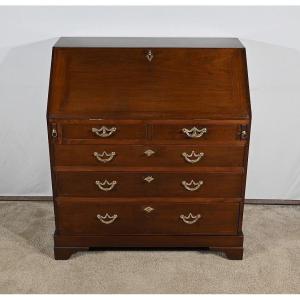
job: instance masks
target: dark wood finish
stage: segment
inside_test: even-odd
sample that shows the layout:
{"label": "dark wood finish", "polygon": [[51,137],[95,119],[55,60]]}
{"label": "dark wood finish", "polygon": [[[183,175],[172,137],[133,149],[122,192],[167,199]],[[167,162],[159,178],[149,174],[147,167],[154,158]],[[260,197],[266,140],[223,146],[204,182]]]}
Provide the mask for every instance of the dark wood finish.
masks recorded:
{"label": "dark wood finish", "polygon": [[[195,121],[179,120],[158,121],[148,120],[106,120],[99,121],[92,119],[87,120],[65,120],[53,125],[58,133],[58,142],[61,144],[160,144],[186,144],[203,145],[212,143],[217,144],[244,146],[246,141],[240,137],[241,131],[247,126],[244,120],[214,120],[214,122],[207,120],[193,120]],[[207,132],[199,138],[192,138],[183,132],[185,128],[189,130],[195,127],[201,129],[205,128]],[[115,127],[116,131],[111,135],[107,137],[101,137],[91,131],[94,128],[100,129],[103,125],[109,129]]]}
{"label": "dark wood finish", "polygon": [[[205,247],[225,253],[229,259],[242,259],[243,251],[242,223],[251,119],[251,114],[245,50],[237,39],[165,39],[63,38],[56,45],[53,50],[47,117],[48,121],[52,182],[56,225],[55,242],[55,259],[68,259],[72,253],[93,247]],[[197,153],[204,152],[204,157],[195,164],[188,163],[182,155],[183,151],[190,154],[193,150]],[[190,129],[195,126],[199,129],[206,127],[207,132],[198,138],[189,138],[181,129]],[[102,126],[117,128],[110,137],[99,137],[91,130]],[[203,185],[195,191],[187,191],[182,184],[183,179],[187,182],[203,180]],[[94,182],[116,180],[117,184],[109,191],[102,191]],[[104,163],[95,157],[94,152],[103,153],[117,153],[111,161]],[[143,179],[150,175],[155,179],[149,184]],[[148,157],[144,152],[150,149],[155,153]],[[153,56],[149,61],[146,56],[150,49]],[[148,207],[154,208],[151,212],[144,211]]]}
{"label": "dark wood finish", "polygon": [[241,49],[228,48],[222,49],[196,49],[192,48],[180,49],[170,48],[172,49],[157,48],[153,50],[154,59],[150,63],[145,57],[147,49],[141,48],[56,48],[54,52],[55,63],[53,67],[53,75],[51,96],[55,101],[49,101],[49,115],[78,115],[90,117],[97,116],[101,118],[112,114],[133,115],[152,113],[159,115],[168,113],[174,116],[183,115],[193,115],[203,118],[212,115],[220,115],[228,117],[248,118],[247,93],[244,80],[238,80],[246,75],[242,71],[243,64],[242,53]]}
{"label": "dark wood finish", "polygon": [[[137,140],[146,138],[147,131],[146,127],[142,123],[138,121],[130,124],[115,123],[111,124],[106,122],[99,122],[96,124],[90,125],[92,124],[82,124],[78,125],[73,124],[71,125],[67,124],[62,126],[62,134],[63,142],[66,143],[70,140],[77,143],[81,140],[98,140],[99,143],[110,143],[116,140]],[[116,127],[116,131],[111,136],[107,137],[101,137],[97,136],[93,131],[92,133],[92,128],[100,129],[103,125],[110,129],[113,127]]]}
{"label": "dark wood finish", "polygon": [[[57,195],[62,196],[73,196],[114,197],[141,197],[145,196],[154,197],[164,196],[169,197],[213,197],[241,197],[241,190],[242,178],[241,174],[235,174],[227,173],[223,174],[213,173],[171,173],[137,172],[133,173],[125,172],[57,172],[56,177]],[[117,183],[113,189],[109,191],[103,191],[94,183],[97,181],[104,182],[106,179],[110,183],[117,180]],[[183,186],[182,181],[191,182],[192,179],[196,182],[203,181],[203,185],[195,191],[189,191]],[[154,179],[149,183],[144,179],[151,175]],[[109,187],[108,183],[103,187]]]}
{"label": "dark wood finish", "polygon": [[[55,145],[54,149],[56,166],[94,166],[99,168],[99,170],[114,167],[166,167],[170,168],[175,167],[187,167],[191,170],[203,167],[243,167],[244,147],[242,146],[215,145],[211,146],[205,145],[162,145],[164,144],[154,145],[146,145]],[[197,154],[204,153],[204,155],[197,163],[190,163],[184,158],[183,153],[191,154],[194,150]],[[105,151],[107,154],[116,153],[112,160],[108,162],[102,162],[97,159],[93,153],[97,152],[101,154]],[[144,152],[151,149],[154,153],[149,156]],[[195,155],[190,158],[195,160]],[[111,157],[106,155],[103,158]]]}
{"label": "dark wood finish", "polygon": [[89,247],[54,247],[54,256],[56,260],[65,260],[69,259],[71,255],[79,251],[85,251],[89,250]]}
{"label": "dark wood finish", "polygon": [[[84,199],[72,198],[66,199],[60,198],[58,202],[58,207],[59,211],[58,218],[58,230],[60,234],[86,234],[90,235],[119,234],[172,234],[176,235],[189,234],[208,234],[228,235],[237,233],[237,227],[239,207],[239,203],[216,203],[204,204],[199,201],[190,202],[184,199],[179,200],[171,199],[162,201],[140,200],[127,200],[124,206],[124,200],[115,201],[103,199]],[[182,215],[187,216],[191,213],[194,215],[200,214],[200,220],[192,224],[187,224],[179,217]],[[110,216],[117,215],[117,218],[110,224],[104,224],[97,218],[97,214],[104,216],[108,213]],[[148,207],[152,207],[152,211],[144,211]],[[193,220],[189,218],[186,220]]]}
{"label": "dark wood finish", "polygon": [[[70,258],[72,254],[73,254],[80,251],[88,251],[90,247],[54,247],[54,255],[56,260],[66,260]],[[243,258],[243,248],[241,247],[210,247],[209,250],[221,252],[224,252],[227,258],[231,260],[242,260]],[[102,247],[102,251],[106,249]],[[101,247],[97,247],[98,249]]]}
{"label": "dark wood finish", "polygon": [[[239,133],[240,132],[239,128],[240,124],[202,124],[198,121],[191,121],[193,122],[177,123],[173,122],[168,124],[157,124],[153,125],[152,138],[154,140],[158,140],[163,143],[164,142],[169,143],[171,140],[173,144],[175,141],[179,143],[189,143],[214,142],[230,142],[240,140]],[[205,128],[207,129],[207,133],[205,133],[202,137],[198,139],[191,138],[181,131],[184,128],[191,130],[194,126],[200,129]]]}
{"label": "dark wood finish", "polygon": [[223,251],[220,249],[237,248],[235,247],[241,248],[243,244],[243,234],[231,235],[61,235],[56,233],[54,237],[55,245],[58,247],[62,246],[65,247],[74,247],[74,245],[81,245],[81,247],[153,247],[162,248],[166,247],[179,248],[191,247],[198,248],[206,247],[215,248],[216,251]]}

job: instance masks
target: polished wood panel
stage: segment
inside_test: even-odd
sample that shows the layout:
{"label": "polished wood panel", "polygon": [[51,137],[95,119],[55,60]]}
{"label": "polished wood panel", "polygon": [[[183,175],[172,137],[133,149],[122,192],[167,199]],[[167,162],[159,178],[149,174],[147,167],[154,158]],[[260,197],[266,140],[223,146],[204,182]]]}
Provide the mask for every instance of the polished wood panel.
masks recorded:
{"label": "polished wood panel", "polygon": [[[120,196],[129,197],[138,197],[147,196],[151,197],[162,196],[168,197],[181,196],[189,198],[192,197],[241,197],[241,188],[242,178],[241,174],[193,173],[172,173],[136,172],[134,173],[124,172],[58,172],[56,174],[57,195],[62,196],[77,196],[110,197],[116,197]],[[194,191],[189,191],[183,186],[182,181],[191,182],[193,180],[197,183],[202,180],[204,184]],[[113,181],[117,182],[115,186],[109,191],[102,191],[95,183],[96,181],[105,182],[106,180],[110,183],[104,184],[104,188],[110,188]],[[149,184],[146,180],[149,177],[154,178]],[[192,183],[191,187],[196,186]]]}
{"label": "polished wood panel", "polygon": [[[54,149],[56,166],[98,166],[99,170],[114,167],[184,167],[192,169],[196,169],[200,167],[243,167],[244,150],[244,146],[234,146],[212,145],[214,146],[200,145],[160,145],[109,145],[105,145],[55,145]],[[198,155],[203,152],[203,157]],[[112,158],[109,162],[106,160]]]}
{"label": "polished wood panel", "polygon": [[[166,201],[156,202],[135,200],[127,201],[125,206],[123,201],[115,201],[92,199],[84,199],[72,198],[58,201],[58,207],[60,212],[58,218],[59,230],[61,234],[96,234],[100,235],[107,234],[174,234],[178,235],[185,234],[216,234],[221,235],[236,234],[238,217],[238,213],[239,203],[221,204],[200,204],[194,201],[190,202],[183,200],[179,202],[170,200]],[[96,215],[102,215],[104,222],[110,221],[109,217],[116,216],[113,222],[108,224],[101,222]],[[190,225],[184,222],[181,216],[186,217],[186,222],[195,222]],[[199,215],[199,219],[189,217],[190,212],[194,216]]]}
{"label": "polished wood panel", "polygon": [[170,113],[175,116],[188,114],[192,115],[196,113],[200,117],[212,115],[219,115],[244,118],[248,117],[247,97],[248,97],[244,80],[240,80],[245,76],[243,72],[243,49],[236,48],[216,49],[198,49],[188,48],[184,49],[158,48],[153,50],[154,58],[150,63],[146,57],[148,49],[138,48],[54,48],[54,60],[52,88],[48,110],[51,115],[69,114],[104,117],[108,114],[133,114],[155,112],[161,117],[161,113]]}

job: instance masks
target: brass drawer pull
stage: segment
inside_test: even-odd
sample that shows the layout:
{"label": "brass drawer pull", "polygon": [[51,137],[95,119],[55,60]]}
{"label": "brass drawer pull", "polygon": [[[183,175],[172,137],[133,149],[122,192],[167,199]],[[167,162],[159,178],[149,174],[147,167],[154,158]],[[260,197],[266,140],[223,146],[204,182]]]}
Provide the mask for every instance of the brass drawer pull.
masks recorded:
{"label": "brass drawer pull", "polygon": [[247,138],[247,132],[248,131],[244,130],[240,132],[242,133],[240,135],[242,140],[248,139]]}
{"label": "brass drawer pull", "polygon": [[199,162],[202,157],[204,156],[204,153],[203,152],[197,153],[193,150],[190,155],[185,152],[183,152],[182,155],[184,158],[186,162],[193,164]]}
{"label": "brass drawer pull", "polygon": [[207,128],[203,128],[199,129],[196,127],[194,127],[190,129],[184,128],[183,127],[182,132],[186,134],[189,138],[198,138],[202,137],[206,132],[207,134]]}
{"label": "brass drawer pull", "polygon": [[54,128],[53,127],[51,134],[53,138],[57,138],[58,134],[57,135],[57,130]]}
{"label": "brass drawer pull", "polygon": [[193,180],[192,179],[189,183],[185,181],[182,181],[182,184],[186,190],[190,191],[194,191],[198,190],[201,186],[202,184],[203,186],[203,181],[199,180],[201,181],[196,182]]}
{"label": "brass drawer pull", "polygon": [[201,217],[201,216],[202,215],[198,214],[194,216],[193,217],[192,213],[191,214],[190,212],[188,216],[182,215],[184,214],[180,215],[180,218],[187,224],[192,224],[198,221]]}
{"label": "brass drawer pull", "polygon": [[94,151],[94,155],[97,159],[99,161],[104,163],[109,162],[115,157],[116,153],[114,152],[108,153],[105,151],[101,152],[103,153],[95,152]]}
{"label": "brass drawer pull", "polygon": [[99,128],[92,127],[92,132],[96,134],[98,136],[104,138],[111,136],[115,131],[116,133],[117,128],[115,127],[107,128],[109,127],[103,126]]}
{"label": "brass drawer pull", "polygon": [[99,189],[106,192],[112,190],[115,186],[117,183],[117,181],[113,180],[115,181],[109,182],[105,179],[105,181],[104,182],[96,181],[95,180],[95,184],[99,187]]}
{"label": "brass drawer pull", "polygon": [[147,58],[150,63],[154,57],[154,56],[151,50],[148,50],[146,55],[146,59]]}
{"label": "brass drawer pull", "polygon": [[119,215],[115,214],[111,216],[107,213],[106,212],[105,216],[103,216],[99,214],[97,214],[97,218],[103,223],[106,224],[110,224],[114,222],[118,217],[118,216]]}

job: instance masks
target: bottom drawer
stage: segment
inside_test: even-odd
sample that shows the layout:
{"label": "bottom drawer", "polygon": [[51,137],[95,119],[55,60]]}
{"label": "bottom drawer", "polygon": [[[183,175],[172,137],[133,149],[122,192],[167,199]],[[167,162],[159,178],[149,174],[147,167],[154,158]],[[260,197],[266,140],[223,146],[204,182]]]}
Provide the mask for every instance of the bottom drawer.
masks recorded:
{"label": "bottom drawer", "polygon": [[86,234],[95,235],[118,234],[172,234],[176,235],[189,234],[208,234],[225,235],[237,233],[239,210],[239,203],[202,203],[197,200],[174,200],[170,199],[158,201],[150,200],[129,200],[125,199],[117,200],[106,200],[91,198],[56,198],[56,218],[59,234],[67,234],[74,235]]}

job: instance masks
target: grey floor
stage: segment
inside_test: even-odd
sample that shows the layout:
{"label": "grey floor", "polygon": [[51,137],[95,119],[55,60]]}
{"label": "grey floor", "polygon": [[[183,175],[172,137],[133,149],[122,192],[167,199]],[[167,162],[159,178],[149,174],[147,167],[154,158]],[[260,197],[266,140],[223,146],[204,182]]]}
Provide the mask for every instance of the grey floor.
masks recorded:
{"label": "grey floor", "polygon": [[224,258],[221,253],[216,253],[201,251],[111,251],[81,252],[74,255],[67,261],[54,261],[53,256],[53,244],[52,235],[54,228],[53,208],[51,202],[9,201],[11,202],[0,202],[0,293],[300,293],[300,206],[268,206],[246,205],[244,217],[245,251],[243,261],[231,261]]}

